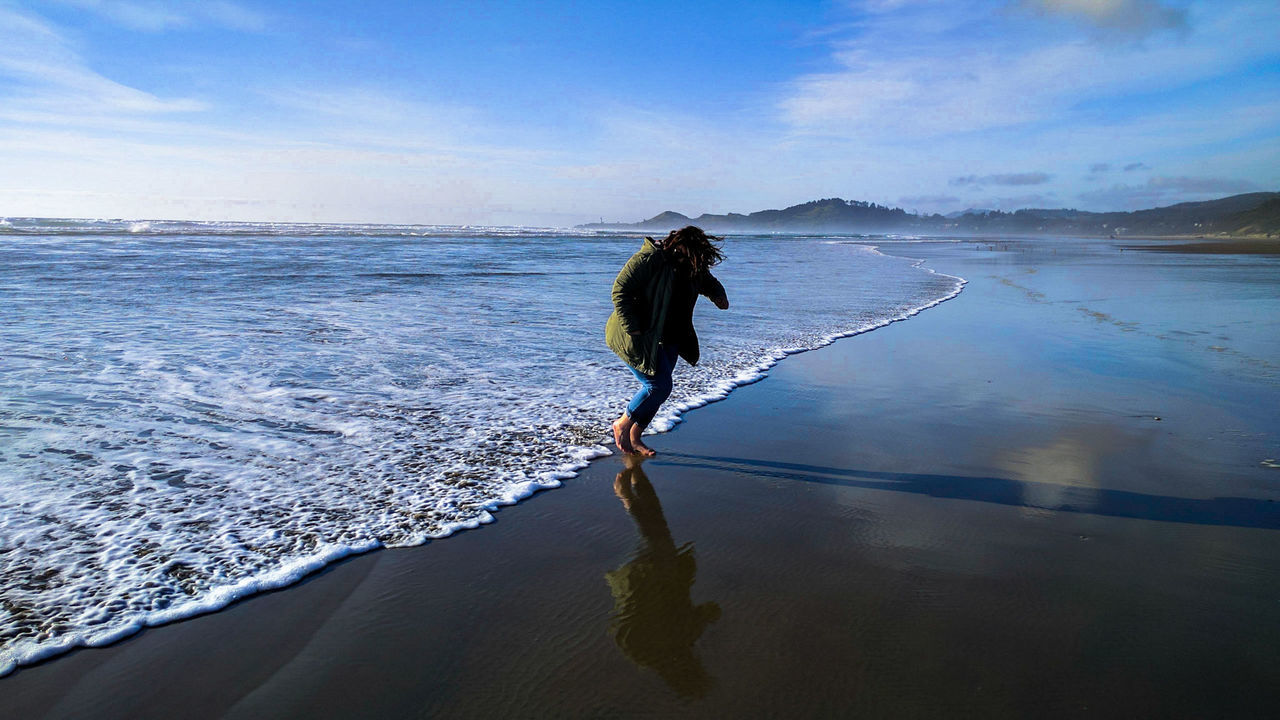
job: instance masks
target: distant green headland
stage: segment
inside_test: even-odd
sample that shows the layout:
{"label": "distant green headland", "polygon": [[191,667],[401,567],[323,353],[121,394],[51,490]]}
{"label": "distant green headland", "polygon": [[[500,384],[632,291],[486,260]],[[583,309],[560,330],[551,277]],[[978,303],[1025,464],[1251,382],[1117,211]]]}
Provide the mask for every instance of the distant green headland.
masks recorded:
{"label": "distant green headland", "polygon": [[664,231],[692,224],[713,232],[832,232],[954,234],[1053,234],[1129,237],[1158,236],[1280,237],[1280,192],[1258,192],[1129,212],[1093,212],[1070,209],[1022,209],[1011,212],[972,210],[946,215],[923,215],[872,203],[834,198],[813,201],[778,210],[766,210],[745,214],[705,214],[692,218],[671,210],[635,223],[590,223],[579,227],[593,229]]}

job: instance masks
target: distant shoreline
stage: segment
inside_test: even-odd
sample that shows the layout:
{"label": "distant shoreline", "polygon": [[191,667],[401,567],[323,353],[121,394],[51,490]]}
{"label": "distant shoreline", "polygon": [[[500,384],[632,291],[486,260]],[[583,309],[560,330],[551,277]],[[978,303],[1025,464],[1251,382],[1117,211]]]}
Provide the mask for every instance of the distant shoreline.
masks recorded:
{"label": "distant shoreline", "polygon": [[646,231],[694,225],[715,233],[758,233],[781,232],[825,233],[909,233],[955,235],[1048,235],[1148,237],[1186,235],[1190,236],[1275,237],[1280,234],[1280,192],[1255,192],[1214,199],[1132,211],[1097,212],[1065,208],[1025,208],[1012,211],[972,209],[946,215],[917,213],[864,201],[828,198],[786,207],[749,213],[703,214],[693,218],[670,210],[634,223],[589,223],[576,226],[580,229]]}

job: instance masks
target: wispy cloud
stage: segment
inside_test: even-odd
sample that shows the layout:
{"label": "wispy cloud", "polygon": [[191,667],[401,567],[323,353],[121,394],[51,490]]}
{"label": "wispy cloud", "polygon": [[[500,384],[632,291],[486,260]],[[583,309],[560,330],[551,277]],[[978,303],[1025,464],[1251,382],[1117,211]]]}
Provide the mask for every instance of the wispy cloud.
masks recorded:
{"label": "wispy cloud", "polygon": [[308,139],[359,147],[372,147],[394,150],[479,150],[475,138],[486,132],[486,121],[477,109],[452,103],[417,100],[370,85],[331,86],[320,88],[292,85],[261,90],[259,96],[278,111],[277,123],[298,129]]}
{"label": "wispy cloud", "polygon": [[1026,172],[1022,173],[994,174],[981,176],[971,175],[952,178],[948,183],[953,186],[964,186],[968,185],[981,186],[990,185],[1013,186],[1039,185],[1047,182],[1054,176],[1043,172]]}
{"label": "wispy cloud", "polygon": [[[836,69],[800,76],[780,103],[781,117],[799,132],[882,141],[907,141],[1062,120],[1083,104],[1109,101],[1131,92],[1183,86],[1274,53],[1272,28],[1280,21],[1280,9],[1246,4],[1226,8],[1194,29],[1191,38],[1163,37],[1136,44],[1097,43],[1087,34],[1038,30],[992,10],[989,4],[958,1],[888,16],[873,15],[843,39],[832,43],[831,61]],[[1098,22],[1121,21],[1150,3],[1081,2],[1062,6],[1097,7]]]}
{"label": "wispy cloud", "polygon": [[14,84],[4,99],[7,111],[22,109],[74,115],[110,112],[133,113],[165,113],[198,111],[207,108],[206,103],[190,98],[164,98],[112,80],[90,69],[66,38],[51,26],[34,16],[0,6],[0,78],[6,78]]}
{"label": "wispy cloud", "polygon": [[[1137,2],[1013,2],[1000,9],[989,3],[956,0],[944,3],[900,3],[886,11],[877,6],[841,34],[829,37],[831,69],[798,76],[779,103],[780,116],[794,135],[834,149],[847,142],[848,154],[876,168],[885,181],[907,182],[897,166],[930,170],[934,189],[949,188],[967,205],[1009,206],[1011,202],[1043,203],[1077,195],[1115,170],[1140,176],[1157,164],[1168,177],[1203,174],[1230,155],[1265,157],[1264,140],[1280,130],[1280,105],[1268,99],[1269,82],[1255,69],[1280,57],[1270,37],[1280,22],[1280,6],[1269,3],[1227,2],[1214,4]],[[1037,196],[985,197],[983,188],[1032,185],[1045,189]],[[1193,197],[1193,187],[1142,188],[1140,192],[1165,198]],[[1280,171],[1259,171],[1260,161],[1248,160],[1249,173],[1264,184],[1280,181]],[[1046,170],[1042,173],[1005,173],[1003,168],[1030,158]],[[1104,191],[1087,194],[1090,203],[1108,207],[1127,200],[1107,199]],[[1086,176],[1066,172],[1083,157],[1095,158]],[[917,174],[908,196],[931,194]],[[1190,98],[1215,87],[1213,99]],[[1244,91],[1240,78],[1249,78],[1254,90]]]}
{"label": "wispy cloud", "polygon": [[129,29],[148,32],[159,32],[171,30],[198,30],[212,27],[243,31],[260,31],[268,25],[266,15],[236,3],[220,0],[56,0],[60,3],[91,11],[110,21]]}
{"label": "wispy cloud", "polygon": [[[389,221],[482,222],[556,217],[551,192],[531,192],[516,180],[536,175],[527,170],[547,161],[549,152],[520,144],[521,137],[506,137],[475,111],[455,104],[426,102],[374,87],[284,85],[256,94],[242,89],[238,102],[253,101],[255,122],[227,122],[226,115],[202,99],[167,97],[118,82],[91,68],[71,35],[33,13],[0,5],[0,82],[0,123],[0,157],[8,181],[0,177],[0,204],[37,214],[262,219],[349,220],[383,218]],[[201,18],[226,8],[203,8]]]}

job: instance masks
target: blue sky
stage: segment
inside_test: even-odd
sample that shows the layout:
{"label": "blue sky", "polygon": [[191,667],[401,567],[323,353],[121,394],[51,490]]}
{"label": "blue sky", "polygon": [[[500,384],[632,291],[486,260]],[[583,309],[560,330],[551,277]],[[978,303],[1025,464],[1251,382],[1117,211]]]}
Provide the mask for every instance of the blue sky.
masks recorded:
{"label": "blue sky", "polygon": [[1269,0],[1198,2],[1171,0],[874,0],[842,2],[324,2],[92,0],[0,1],[0,215],[313,221],[568,225],[598,219],[632,221],[671,209],[689,214],[751,211],[836,196],[931,212],[965,208],[1072,207],[1097,210],[1132,209],[1258,190],[1280,190],[1280,3]]}

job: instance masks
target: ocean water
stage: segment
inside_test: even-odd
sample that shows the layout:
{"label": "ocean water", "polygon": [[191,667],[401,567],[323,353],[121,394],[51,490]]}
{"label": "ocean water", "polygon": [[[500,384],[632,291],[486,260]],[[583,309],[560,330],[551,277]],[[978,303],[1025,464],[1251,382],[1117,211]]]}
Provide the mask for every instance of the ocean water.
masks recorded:
{"label": "ocean water", "polygon": [[[144,627],[216,609],[244,595],[287,584],[340,557],[374,548],[414,545],[490,521],[494,510],[569,478],[592,457],[608,453],[609,424],[635,390],[633,377],[602,341],[613,276],[640,243],[638,237],[524,229],[197,223],[7,219],[0,229],[0,558],[0,674],[73,647],[108,643]],[[679,365],[676,390],[653,429],[668,429],[687,411],[756,379],[783,356],[900,320],[959,293],[964,281],[874,249],[876,238],[740,236],[724,243],[729,260],[717,271],[733,303],[728,313],[700,302],[696,319],[704,354],[698,368]]]}

